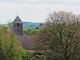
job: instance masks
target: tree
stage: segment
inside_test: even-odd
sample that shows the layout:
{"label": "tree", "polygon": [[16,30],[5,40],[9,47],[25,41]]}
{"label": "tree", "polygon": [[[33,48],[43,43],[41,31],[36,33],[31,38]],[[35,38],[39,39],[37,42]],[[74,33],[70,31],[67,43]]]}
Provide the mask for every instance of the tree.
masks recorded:
{"label": "tree", "polygon": [[10,35],[8,29],[8,27],[0,26],[0,60],[22,60],[21,53],[21,46],[17,39],[16,38],[15,34]]}
{"label": "tree", "polygon": [[27,28],[27,25],[26,26]]}
{"label": "tree", "polygon": [[43,23],[40,23],[41,28],[43,25]]}
{"label": "tree", "polygon": [[80,18],[79,18],[80,16],[78,15],[76,15],[70,12],[61,11],[59,12],[53,12],[51,15],[50,13],[47,19],[46,25],[47,25],[46,27],[42,28],[41,33],[36,34],[34,38],[35,46],[34,45],[35,49],[40,50],[42,50],[46,48],[47,50],[48,48],[48,52],[46,49],[46,52],[47,60],[51,60],[49,59],[54,60],[79,60],[80,56],[80,46],[79,48],[80,42],[80,24],[79,22]]}
{"label": "tree", "polygon": [[27,30],[23,30],[23,33],[26,35],[31,35],[36,34],[39,29],[33,28],[27,28]]}
{"label": "tree", "polygon": [[25,60],[36,60],[36,58],[32,56],[34,55],[29,51],[25,49],[20,49],[22,50],[22,54],[20,55],[22,55],[22,59]]}
{"label": "tree", "polygon": [[22,48],[21,43],[16,39],[16,35],[14,33],[10,34],[9,33],[8,29],[9,31],[8,27],[2,26],[0,26],[0,60],[36,60],[36,59],[31,52],[27,50]]}

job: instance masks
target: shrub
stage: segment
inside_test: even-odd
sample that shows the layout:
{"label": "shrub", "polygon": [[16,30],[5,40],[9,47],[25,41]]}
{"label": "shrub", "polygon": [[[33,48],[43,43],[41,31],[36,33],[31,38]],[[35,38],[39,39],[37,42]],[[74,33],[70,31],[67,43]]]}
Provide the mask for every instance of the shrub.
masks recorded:
{"label": "shrub", "polygon": [[25,60],[34,60],[35,59],[36,60],[36,58],[32,56],[34,55],[29,51],[25,49],[22,48],[22,50],[21,48],[22,52],[21,56],[22,54],[22,59]]}

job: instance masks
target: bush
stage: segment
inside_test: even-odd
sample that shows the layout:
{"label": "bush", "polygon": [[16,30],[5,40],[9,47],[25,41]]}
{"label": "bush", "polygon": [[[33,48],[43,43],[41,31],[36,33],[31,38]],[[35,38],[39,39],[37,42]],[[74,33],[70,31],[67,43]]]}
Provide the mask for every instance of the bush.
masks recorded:
{"label": "bush", "polygon": [[25,60],[34,60],[35,59],[36,60],[36,58],[32,56],[34,55],[29,51],[25,49],[22,49],[22,53],[21,56],[22,54],[22,59]]}

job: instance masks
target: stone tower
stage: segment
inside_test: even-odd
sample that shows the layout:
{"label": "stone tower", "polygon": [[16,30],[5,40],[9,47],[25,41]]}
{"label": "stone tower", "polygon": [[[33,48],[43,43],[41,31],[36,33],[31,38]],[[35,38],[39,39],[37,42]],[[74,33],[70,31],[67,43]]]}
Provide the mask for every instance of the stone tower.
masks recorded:
{"label": "stone tower", "polygon": [[16,35],[23,35],[23,23],[19,17],[17,16],[13,22],[13,30]]}

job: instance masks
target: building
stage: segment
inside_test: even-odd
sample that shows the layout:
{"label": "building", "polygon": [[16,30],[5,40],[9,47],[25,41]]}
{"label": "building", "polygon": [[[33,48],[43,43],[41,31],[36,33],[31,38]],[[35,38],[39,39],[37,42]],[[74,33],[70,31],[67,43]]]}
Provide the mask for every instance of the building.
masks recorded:
{"label": "building", "polygon": [[13,30],[16,35],[23,35],[23,23],[19,17],[17,16],[13,22]]}
{"label": "building", "polygon": [[32,39],[31,36],[27,36],[23,34],[23,23],[19,17],[18,15],[13,22],[13,25],[10,29],[9,33],[12,34],[13,31],[16,35],[16,39],[17,37],[18,41],[21,41],[22,45],[22,47],[28,50],[31,50],[32,45],[34,44]]}

